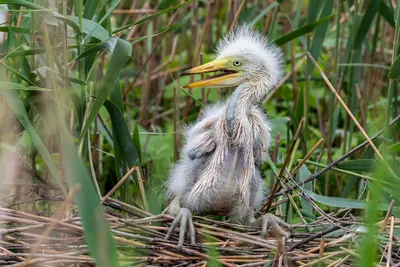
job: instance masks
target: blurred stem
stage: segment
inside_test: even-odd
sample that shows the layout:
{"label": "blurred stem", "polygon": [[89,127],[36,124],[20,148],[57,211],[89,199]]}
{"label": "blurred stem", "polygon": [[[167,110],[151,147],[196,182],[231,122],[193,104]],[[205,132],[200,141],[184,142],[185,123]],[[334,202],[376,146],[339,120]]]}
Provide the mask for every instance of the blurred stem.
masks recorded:
{"label": "blurred stem", "polygon": [[[387,140],[394,140],[394,136],[392,136],[392,132],[389,128],[389,125],[392,114],[393,114],[394,104],[396,100],[396,95],[392,93],[395,91],[398,91],[393,88],[397,85],[396,84],[395,82],[393,79],[389,80],[389,85],[387,95],[388,106],[387,113],[385,120],[385,136]],[[399,13],[397,9],[394,15],[399,17],[395,18],[396,25],[395,29],[393,45],[392,56],[391,62],[393,66],[393,64],[397,56],[398,47],[400,40],[400,32],[398,23],[400,23],[400,11]],[[389,138],[393,137],[393,139]],[[385,146],[386,150],[387,146]],[[396,8],[399,9],[399,7]]]}

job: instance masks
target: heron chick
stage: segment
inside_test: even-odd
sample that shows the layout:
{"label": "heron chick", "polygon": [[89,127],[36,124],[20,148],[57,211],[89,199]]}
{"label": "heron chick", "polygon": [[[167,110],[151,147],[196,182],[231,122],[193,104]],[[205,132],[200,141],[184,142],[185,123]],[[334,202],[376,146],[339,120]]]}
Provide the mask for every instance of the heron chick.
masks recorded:
{"label": "heron chick", "polygon": [[259,105],[266,95],[279,81],[282,76],[282,53],[278,48],[267,41],[260,33],[256,32],[249,25],[243,25],[238,27],[224,39],[220,41],[217,47],[217,58],[209,63],[187,70],[181,75],[188,75],[215,72],[215,75],[187,84],[184,88],[211,87],[216,88],[238,86],[226,102],[207,107],[197,122],[187,128],[185,135],[185,143],[181,152],[181,158],[175,165],[170,174],[168,185],[168,196],[172,201],[167,212],[176,216],[165,238],[169,238],[179,222],[181,222],[178,248],[182,247],[187,226],[188,227],[192,244],[195,244],[195,231],[192,220],[192,212],[202,215],[223,215],[228,216],[230,221],[237,223],[254,225],[262,227],[262,236],[266,237],[270,227],[277,236],[290,236],[283,228],[290,229],[290,225],[271,214],[265,214],[256,220],[254,211],[261,206],[264,193],[265,185],[260,173],[260,169],[262,162],[262,153],[268,150],[271,139],[271,127],[262,109]]}

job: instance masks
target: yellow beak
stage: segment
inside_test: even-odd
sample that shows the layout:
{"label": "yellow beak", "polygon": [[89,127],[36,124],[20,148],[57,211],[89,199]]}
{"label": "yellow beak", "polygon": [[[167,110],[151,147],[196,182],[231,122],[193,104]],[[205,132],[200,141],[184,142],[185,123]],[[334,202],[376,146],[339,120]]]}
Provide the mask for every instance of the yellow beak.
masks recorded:
{"label": "yellow beak", "polygon": [[202,65],[197,67],[192,68],[181,73],[181,75],[190,75],[206,73],[213,72],[220,72],[213,76],[196,81],[183,86],[183,88],[187,88],[210,87],[219,87],[224,86],[222,82],[230,78],[237,76],[238,72],[234,70],[230,69],[226,67],[226,60],[218,60],[218,59]]}

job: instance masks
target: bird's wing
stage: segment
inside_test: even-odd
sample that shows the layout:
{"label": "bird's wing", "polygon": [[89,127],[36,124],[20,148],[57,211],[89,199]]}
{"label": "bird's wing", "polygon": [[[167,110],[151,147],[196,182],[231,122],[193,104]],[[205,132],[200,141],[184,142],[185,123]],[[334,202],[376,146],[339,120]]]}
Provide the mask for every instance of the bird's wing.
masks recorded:
{"label": "bird's wing", "polygon": [[203,156],[213,152],[216,148],[215,133],[215,125],[217,121],[221,118],[222,111],[224,107],[219,104],[217,104],[206,109],[203,114],[202,118],[193,125],[188,128],[186,135],[186,143],[183,149],[183,153],[187,155],[192,160]]}
{"label": "bird's wing", "polygon": [[250,111],[252,126],[254,130],[255,136],[254,140],[253,153],[256,167],[260,169],[263,161],[263,153],[267,153],[270,145],[271,136],[270,131],[271,133],[271,128],[270,124],[262,110],[257,107],[251,107]]}
{"label": "bird's wing", "polygon": [[214,151],[216,146],[215,141],[212,134],[210,133],[213,132],[209,130],[196,136],[190,140],[190,143],[188,143],[187,150],[188,157],[193,160],[193,159],[201,157],[210,153]]}

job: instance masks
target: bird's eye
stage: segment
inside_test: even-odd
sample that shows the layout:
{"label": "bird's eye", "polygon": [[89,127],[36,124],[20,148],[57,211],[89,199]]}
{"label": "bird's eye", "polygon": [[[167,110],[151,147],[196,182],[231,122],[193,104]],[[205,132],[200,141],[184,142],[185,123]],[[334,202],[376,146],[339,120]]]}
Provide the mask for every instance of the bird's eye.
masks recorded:
{"label": "bird's eye", "polygon": [[234,61],[233,64],[233,66],[238,67],[242,64],[241,63],[240,61]]}

